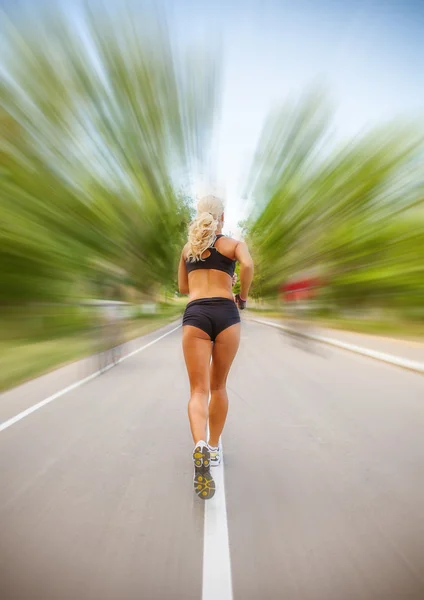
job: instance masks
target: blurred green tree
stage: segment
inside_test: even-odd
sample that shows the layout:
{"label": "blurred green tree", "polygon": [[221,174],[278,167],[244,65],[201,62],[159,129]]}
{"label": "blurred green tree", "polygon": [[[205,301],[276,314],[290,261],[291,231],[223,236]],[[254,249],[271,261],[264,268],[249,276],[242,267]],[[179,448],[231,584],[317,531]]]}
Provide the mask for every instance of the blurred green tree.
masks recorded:
{"label": "blurred green tree", "polygon": [[322,274],[328,282],[327,297],[335,305],[341,307],[381,307],[422,306],[424,295],[424,220],[423,203],[424,197],[423,140],[422,129],[414,123],[398,122],[382,126],[343,145],[336,146],[331,137],[331,111],[324,95],[314,92],[306,94],[297,104],[291,103],[271,115],[264,128],[252,166],[248,193],[254,208],[246,226],[258,274],[256,292],[265,297],[275,295],[279,285],[288,278],[306,273]]}
{"label": "blurred green tree", "polygon": [[217,97],[217,68],[213,57],[199,50],[175,48],[164,26],[158,21],[120,7],[118,13],[90,10],[45,12],[39,6],[32,12],[16,10],[13,19],[3,21],[4,75],[0,84],[0,190],[2,222],[0,226],[0,274],[3,284],[0,294],[0,302],[13,304],[41,299],[55,301],[89,293],[90,283],[118,277],[144,293],[172,282],[190,211],[189,199],[178,191],[189,178],[189,173],[206,159],[209,134],[213,124]]}

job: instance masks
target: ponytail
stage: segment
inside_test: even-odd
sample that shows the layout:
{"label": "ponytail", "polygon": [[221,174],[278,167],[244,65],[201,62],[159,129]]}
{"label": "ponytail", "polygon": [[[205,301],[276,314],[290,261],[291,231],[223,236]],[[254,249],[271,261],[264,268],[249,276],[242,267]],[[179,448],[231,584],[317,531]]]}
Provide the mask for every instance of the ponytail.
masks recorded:
{"label": "ponytail", "polygon": [[220,222],[209,212],[200,212],[190,225],[188,235],[188,248],[187,259],[191,262],[196,262],[202,259],[202,255],[208,248],[212,246],[215,240],[217,230]]}

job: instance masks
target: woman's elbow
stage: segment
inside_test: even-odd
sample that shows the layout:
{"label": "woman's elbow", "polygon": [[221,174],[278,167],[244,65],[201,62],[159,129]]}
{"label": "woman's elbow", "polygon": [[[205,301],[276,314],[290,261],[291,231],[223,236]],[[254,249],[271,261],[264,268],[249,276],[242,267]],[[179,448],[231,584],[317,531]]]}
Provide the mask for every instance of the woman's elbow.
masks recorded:
{"label": "woman's elbow", "polygon": [[246,260],[240,265],[243,270],[247,272],[253,272],[254,268],[254,265],[253,260]]}
{"label": "woman's elbow", "polygon": [[189,289],[188,286],[184,285],[179,285],[179,293],[183,295],[187,295],[189,293]]}

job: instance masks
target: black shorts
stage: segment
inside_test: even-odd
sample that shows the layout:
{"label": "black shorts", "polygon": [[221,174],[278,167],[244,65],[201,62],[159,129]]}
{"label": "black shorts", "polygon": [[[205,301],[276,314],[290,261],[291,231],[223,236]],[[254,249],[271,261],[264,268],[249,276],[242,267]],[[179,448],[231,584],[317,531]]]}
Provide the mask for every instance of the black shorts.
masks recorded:
{"label": "black shorts", "polygon": [[208,334],[213,342],[220,333],[229,327],[240,322],[240,317],[238,309],[234,301],[226,298],[215,297],[213,298],[205,298],[193,301],[188,303],[183,316],[183,326],[188,325],[196,327]]}

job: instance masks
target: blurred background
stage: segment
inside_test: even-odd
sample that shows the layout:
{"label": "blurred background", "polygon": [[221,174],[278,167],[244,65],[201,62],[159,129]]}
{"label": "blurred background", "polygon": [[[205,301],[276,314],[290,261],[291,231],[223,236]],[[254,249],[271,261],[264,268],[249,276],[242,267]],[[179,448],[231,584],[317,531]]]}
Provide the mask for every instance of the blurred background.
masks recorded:
{"label": "blurred background", "polygon": [[0,391],[59,365],[110,348],[178,318],[186,301],[178,297],[176,281],[177,262],[197,197],[204,192],[219,191],[226,199],[226,233],[248,240],[257,266],[250,310],[285,317],[301,306],[312,320],[335,327],[416,337],[423,336],[424,292],[423,46],[420,40],[420,3],[399,0],[337,3],[329,0],[290,3],[267,0],[260,2],[126,2],[94,0],[90,2],[2,2],[1,30],[0,147]]}

